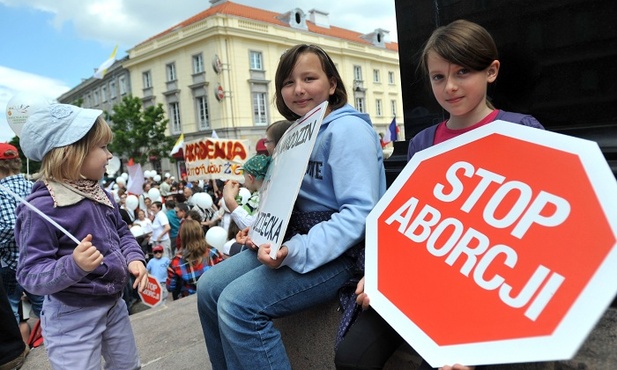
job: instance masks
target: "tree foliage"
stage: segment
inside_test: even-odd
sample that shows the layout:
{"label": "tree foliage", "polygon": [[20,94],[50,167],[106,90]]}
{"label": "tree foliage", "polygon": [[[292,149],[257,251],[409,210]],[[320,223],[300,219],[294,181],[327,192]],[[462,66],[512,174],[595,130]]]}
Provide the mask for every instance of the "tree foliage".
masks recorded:
{"label": "tree foliage", "polygon": [[174,144],[174,139],[165,135],[169,120],[165,117],[165,113],[161,104],[144,108],[139,97],[127,96],[122,99],[121,103],[114,106],[112,114],[108,114],[107,118],[114,133],[114,138],[109,147],[114,155],[128,159],[133,158],[135,162],[143,164],[155,157],[159,159],[167,157]]}
{"label": "tree foliage", "polygon": [[22,162],[21,165],[21,172],[28,174],[34,174],[40,170],[41,162],[32,161],[27,159],[22,150],[20,146],[20,141],[18,136],[14,136],[9,142],[9,143],[17,148]]}

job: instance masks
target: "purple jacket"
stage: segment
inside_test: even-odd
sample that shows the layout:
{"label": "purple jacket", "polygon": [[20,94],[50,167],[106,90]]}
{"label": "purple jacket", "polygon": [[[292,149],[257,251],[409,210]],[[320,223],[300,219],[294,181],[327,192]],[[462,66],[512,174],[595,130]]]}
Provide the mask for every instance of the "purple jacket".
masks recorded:
{"label": "purple jacket", "polygon": [[34,184],[31,195],[27,199],[30,203],[63,227],[80,241],[89,234],[93,235],[92,243],[104,256],[103,264],[90,273],[84,271],[76,264],[72,254],[77,244],[32,210],[22,204],[18,205],[15,236],[20,252],[17,274],[17,281],[30,293],[41,295],[52,295],[59,300],[69,304],[76,303],[80,305],[91,306],[96,305],[103,301],[115,301],[120,297],[128,281],[128,263],[134,261],[145,261],[143,252],[120,215],[117,205],[109,193],[114,209],[88,199],[83,199],[75,204],[63,207],[54,207],[54,201],[43,182],[39,181]]}
{"label": "purple jacket", "polygon": [[[408,148],[407,161],[409,161],[413,156],[417,152],[432,146],[434,142],[435,133],[438,123],[425,129],[420,132],[411,140]],[[494,120],[501,120],[536,128],[543,129],[545,128],[533,117],[534,116],[500,110]]]}

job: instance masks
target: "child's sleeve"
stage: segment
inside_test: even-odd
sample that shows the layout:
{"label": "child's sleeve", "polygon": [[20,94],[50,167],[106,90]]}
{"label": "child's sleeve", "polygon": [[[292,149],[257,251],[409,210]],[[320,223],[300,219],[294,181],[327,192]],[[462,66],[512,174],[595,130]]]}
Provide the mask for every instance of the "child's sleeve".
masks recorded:
{"label": "child's sleeve", "polygon": [[77,265],[69,248],[63,251],[64,255],[59,254],[60,240],[55,228],[40,216],[21,204],[18,208],[15,229],[15,238],[20,248],[19,261],[17,268],[17,279],[20,285],[30,293],[37,295],[51,295],[66,289],[80,281],[88,274]]}

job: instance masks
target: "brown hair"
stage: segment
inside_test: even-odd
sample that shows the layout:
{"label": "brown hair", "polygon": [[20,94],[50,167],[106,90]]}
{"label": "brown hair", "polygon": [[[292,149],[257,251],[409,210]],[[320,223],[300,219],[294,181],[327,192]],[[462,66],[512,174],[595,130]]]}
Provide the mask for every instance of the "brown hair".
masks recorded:
{"label": "brown hair", "polygon": [[113,134],[108,124],[102,117],[98,117],[93,126],[84,137],[72,144],[63,147],[55,148],[48,152],[43,158],[40,172],[36,174],[36,178],[40,178],[53,179],[57,181],[72,180],[76,180],[80,178],[80,170],[85,159],[92,147],[111,142]]}
{"label": "brown hair", "polygon": [[183,257],[189,265],[194,265],[200,262],[203,258],[207,259],[205,263],[209,265],[208,245],[205,239],[203,230],[199,222],[191,219],[184,220],[180,229],[180,238],[182,243]]}
{"label": "brown hair", "polygon": [[231,221],[228,228],[228,233],[227,238],[228,240],[235,239],[238,232],[241,231],[241,230],[237,224],[236,225],[235,221],[231,220]]}
{"label": "brown hair", "polygon": [[266,128],[266,133],[269,133],[272,138],[274,146],[275,146],[287,130],[292,124],[292,122],[288,120],[280,120],[273,123]]}
{"label": "brown hair", "polygon": [[[15,175],[21,173],[21,160],[19,156],[15,158],[11,159],[0,160],[0,175],[7,176]],[[12,151],[7,151],[7,153],[12,153]]]}
{"label": "brown hair", "polygon": [[192,220],[194,220],[200,222],[202,221],[202,217],[198,210],[193,209],[191,209],[187,211],[187,218],[189,218]]}
{"label": "brown hair", "polygon": [[336,88],[334,93],[329,98],[329,109],[333,111],[344,106],[347,102],[347,94],[344,84],[336,67],[333,61],[323,49],[315,45],[301,44],[303,45],[297,45],[287,50],[281,57],[275,75],[275,103],[280,114],[290,121],[296,120],[301,117],[287,107],[283,99],[281,91],[285,80],[291,75],[296,64],[298,57],[304,53],[311,52],[318,56],[323,70],[329,80],[334,79],[336,83]]}
{"label": "brown hair", "polygon": [[[451,63],[462,66],[474,71],[482,71],[488,68],[499,57],[497,47],[490,33],[483,27],[475,23],[461,19],[444,26],[435,29],[423,48],[418,67],[428,75],[428,56],[429,52],[433,52],[442,58]],[[488,107],[494,108],[488,100],[487,102]]]}

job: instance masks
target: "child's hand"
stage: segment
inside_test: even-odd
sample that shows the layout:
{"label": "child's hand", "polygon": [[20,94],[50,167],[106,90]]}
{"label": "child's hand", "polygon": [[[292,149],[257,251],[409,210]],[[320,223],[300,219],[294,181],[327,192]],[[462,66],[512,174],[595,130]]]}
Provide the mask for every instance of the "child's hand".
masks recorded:
{"label": "child's hand", "polygon": [[275,269],[279,267],[288,253],[288,250],[286,246],[281,246],[277,253],[276,261],[270,257],[271,247],[272,246],[268,243],[259,246],[257,259],[263,264],[273,269]]}
{"label": "child's hand", "polygon": [[257,250],[258,248],[248,235],[249,233],[250,228],[248,227],[242,230],[241,230],[236,234],[236,238],[235,238],[237,243],[245,245],[248,248],[253,250]]}
{"label": "child's hand", "polygon": [[76,247],[73,252],[73,257],[76,263],[80,268],[86,272],[90,272],[94,270],[103,263],[103,256],[96,247],[92,245],[91,241],[93,236],[89,233]]}
{"label": "child's hand", "polygon": [[234,198],[239,195],[240,183],[236,181],[230,180],[225,183],[223,190],[224,198],[227,194],[227,196],[231,196]]}
{"label": "child's hand", "polygon": [[456,364],[452,366],[447,365],[440,368],[440,370],[474,370],[475,368],[475,366],[465,366],[460,364]]}
{"label": "child's hand", "polygon": [[133,261],[128,264],[128,269],[131,274],[135,276],[135,281],[132,288],[138,288],[139,293],[143,291],[147,285],[148,277],[148,273],[146,268],[141,261]]}
{"label": "child's hand", "polygon": [[364,291],[365,277],[361,277],[363,278],[358,282],[355,294],[357,294],[356,303],[359,305],[361,305],[363,310],[365,310],[369,307],[370,303],[370,300],[368,296]]}

